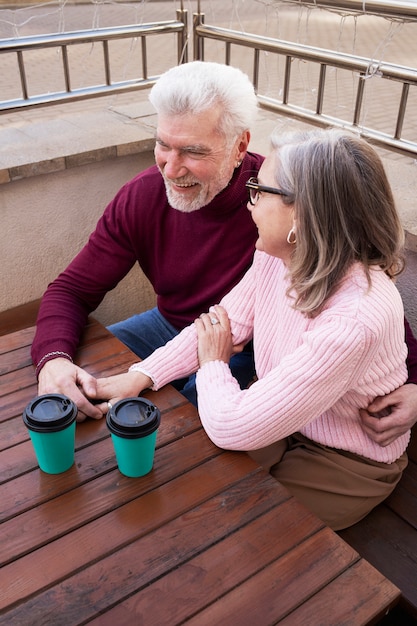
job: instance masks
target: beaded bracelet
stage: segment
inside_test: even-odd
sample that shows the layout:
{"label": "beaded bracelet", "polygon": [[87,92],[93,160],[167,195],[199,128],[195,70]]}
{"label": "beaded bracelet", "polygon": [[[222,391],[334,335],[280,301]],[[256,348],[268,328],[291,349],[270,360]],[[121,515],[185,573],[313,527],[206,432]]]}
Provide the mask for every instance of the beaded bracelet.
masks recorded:
{"label": "beaded bracelet", "polygon": [[36,367],[35,371],[37,376],[40,369],[40,366],[50,357],[63,357],[67,359],[72,363],[73,363],[73,359],[72,358],[68,353],[61,351],[53,351],[44,355],[40,360],[36,366]]}

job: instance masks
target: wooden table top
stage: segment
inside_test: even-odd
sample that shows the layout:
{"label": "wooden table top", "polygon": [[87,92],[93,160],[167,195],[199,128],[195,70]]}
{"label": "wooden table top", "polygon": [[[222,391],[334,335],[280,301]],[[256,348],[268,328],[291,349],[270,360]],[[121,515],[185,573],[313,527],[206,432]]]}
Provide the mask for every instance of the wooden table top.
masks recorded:
{"label": "wooden table top", "polygon": [[[77,424],[75,465],[60,476],[41,473],[22,416],[23,409],[36,394],[36,384],[29,349],[34,333],[33,327],[0,337],[0,624],[24,626],[94,624],[98,626],[146,625],[171,626],[175,624],[259,626],[270,624],[342,626],[373,623],[398,601],[400,591],[372,567],[347,544],[293,498],[287,491],[244,453],[225,452],[213,445],[202,429],[196,409],[170,386],[148,396],[160,408],[162,415],[153,470],[147,476],[135,479],[122,476],[117,468],[114,452],[104,419]],[[83,339],[76,361],[96,376],[123,372],[136,358],[100,324],[92,320]]]}

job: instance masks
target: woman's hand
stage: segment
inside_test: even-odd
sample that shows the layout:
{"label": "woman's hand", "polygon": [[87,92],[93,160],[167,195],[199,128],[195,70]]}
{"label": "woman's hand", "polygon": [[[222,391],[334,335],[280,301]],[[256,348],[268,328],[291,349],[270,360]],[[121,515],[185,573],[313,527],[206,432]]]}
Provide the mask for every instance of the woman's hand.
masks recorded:
{"label": "woman's hand", "polygon": [[[209,314],[203,314],[195,320],[195,324],[198,338],[198,355],[200,367],[207,362],[215,360],[221,360],[229,364],[231,355],[237,351],[233,348],[232,334],[230,328],[230,322],[227,313],[223,307],[218,305],[211,308]],[[242,349],[239,345],[238,351]]]}
{"label": "woman's hand", "polygon": [[104,413],[108,411],[108,401],[112,406],[119,400],[123,398],[138,396],[142,390],[150,387],[153,383],[151,379],[140,371],[130,371],[126,373],[105,378],[101,378],[97,379],[97,384],[96,397],[104,401],[97,405]]}

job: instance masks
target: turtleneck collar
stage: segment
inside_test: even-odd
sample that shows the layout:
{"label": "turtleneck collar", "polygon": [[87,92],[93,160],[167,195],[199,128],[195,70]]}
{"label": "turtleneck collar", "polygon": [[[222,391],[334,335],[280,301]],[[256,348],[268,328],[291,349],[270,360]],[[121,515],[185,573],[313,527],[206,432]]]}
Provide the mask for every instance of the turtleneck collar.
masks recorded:
{"label": "turtleneck collar", "polygon": [[259,168],[259,155],[254,158],[252,154],[247,152],[240,166],[234,169],[233,175],[228,184],[209,204],[198,210],[203,213],[208,212],[212,215],[217,212],[226,215],[234,212],[247,203],[247,194],[245,184],[251,176],[256,176]]}

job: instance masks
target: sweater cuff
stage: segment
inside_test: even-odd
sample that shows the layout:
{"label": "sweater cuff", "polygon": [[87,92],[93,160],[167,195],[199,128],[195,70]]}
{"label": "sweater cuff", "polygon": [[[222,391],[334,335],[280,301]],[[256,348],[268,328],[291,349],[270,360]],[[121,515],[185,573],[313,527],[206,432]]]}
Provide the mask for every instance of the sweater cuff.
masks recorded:
{"label": "sweater cuff", "polygon": [[148,388],[153,391],[157,391],[158,387],[156,386],[154,377],[152,376],[150,372],[143,368],[141,362],[139,362],[134,364],[129,367],[128,371],[138,372],[142,373],[152,380],[152,386]]}

